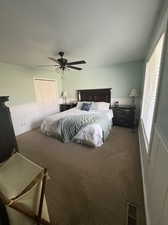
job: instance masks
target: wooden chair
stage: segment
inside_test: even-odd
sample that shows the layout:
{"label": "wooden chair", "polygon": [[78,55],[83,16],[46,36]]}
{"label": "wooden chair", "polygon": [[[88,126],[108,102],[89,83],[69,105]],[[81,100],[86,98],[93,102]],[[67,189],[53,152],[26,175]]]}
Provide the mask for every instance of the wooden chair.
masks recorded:
{"label": "wooden chair", "polygon": [[49,225],[50,221],[45,197],[45,189],[47,177],[47,169],[43,168],[29,160],[21,154],[19,152],[15,135],[10,114],[9,108],[4,104],[8,100],[8,96],[2,96],[0,99],[0,163],[0,200],[6,207],[6,211],[8,215],[10,224],[13,225],[32,225],[36,223],[38,225],[42,224]]}

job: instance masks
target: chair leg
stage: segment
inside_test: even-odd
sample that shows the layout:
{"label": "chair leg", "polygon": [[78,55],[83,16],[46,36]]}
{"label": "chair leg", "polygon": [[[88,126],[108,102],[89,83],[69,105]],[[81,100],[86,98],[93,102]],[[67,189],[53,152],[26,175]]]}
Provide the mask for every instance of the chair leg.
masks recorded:
{"label": "chair leg", "polygon": [[[12,205],[9,205],[9,207],[10,207],[21,213],[37,222],[39,221],[37,220],[39,220],[37,215],[22,204],[20,203],[16,203]],[[51,223],[42,218],[41,217],[41,221],[40,221],[42,225],[51,225]]]}
{"label": "chair leg", "polygon": [[40,199],[39,209],[38,216],[38,221],[37,225],[40,225],[41,223],[41,219],[43,206],[43,202],[45,193],[46,182],[47,178],[47,170],[48,169],[44,168],[44,172],[42,182],[41,194]]}

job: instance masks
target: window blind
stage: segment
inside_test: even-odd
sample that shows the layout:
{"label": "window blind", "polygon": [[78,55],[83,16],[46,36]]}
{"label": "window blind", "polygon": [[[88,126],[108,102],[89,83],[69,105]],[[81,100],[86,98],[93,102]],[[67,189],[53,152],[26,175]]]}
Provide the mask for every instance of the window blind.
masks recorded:
{"label": "window blind", "polygon": [[144,88],[142,104],[141,118],[145,134],[147,145],[149,144],[150,139],[151,135],[152,125],[155,107],[156,102],[157,92],[159,77],[160,68],[162,51],[163,47],[164,37],[165,35],[163,34],[157,44],[150,58],[146,64],[145,79],[144,84]]}

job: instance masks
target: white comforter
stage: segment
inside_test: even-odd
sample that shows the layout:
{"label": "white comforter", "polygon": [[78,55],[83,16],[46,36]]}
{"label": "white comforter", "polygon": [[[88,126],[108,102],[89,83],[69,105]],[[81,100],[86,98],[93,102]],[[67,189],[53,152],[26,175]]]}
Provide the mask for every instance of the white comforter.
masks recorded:
{"label": "white comforter", "polygon": [[[93,123],[95,124],[87,125],[85,128],[78,132],[78,133],[76,136],[76,140],[83,140],[84,142],[88,144],[96,147],[100,147],[103,143],[103,133],[102,128],[98,125],[100,124]],[[51,127],[53,123],[54,122],[62,118],[67,116],[89,114],[96,113],[94,114],[101,112],[99,111],[92,110],[88,111],[85,111],[78,109],[76,107],[69,110],[51,115],[44,119],[41,125],[41,131],[45,134],[49,136],[55,135],[52,132]],[[109,120],[109,123],[112,123],[113,114],[112,110],[103,110],[105,111],[100,111],[106,114]]]}

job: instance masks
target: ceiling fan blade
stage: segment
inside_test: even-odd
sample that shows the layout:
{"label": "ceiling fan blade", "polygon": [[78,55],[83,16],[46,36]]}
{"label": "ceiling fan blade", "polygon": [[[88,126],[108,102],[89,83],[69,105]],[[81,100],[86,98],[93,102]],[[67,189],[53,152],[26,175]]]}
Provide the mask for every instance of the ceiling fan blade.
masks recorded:
{"label": "ceiling fan blade", "polygon": [[57,59],[56,59],[52,57],[48,57],[48,59],[53,60],[51,61],[57,62]]}
{"label": "ceiling fan blade", "polygon": [[67,68],[69,68],[77,70],[81,70],[83,69],[78,67],[67,65]]}
{"label": "ceiling fan blade", "polygon": [[49,66],[53,67],[60,66],[58,65],[36,65],[39,67],[51,67]]}
{"label": "ceiling fan blade", "polygon": [[83,60],[80,61],[68,62],[67,65],[71,65],[84,64],[87,62]]}

